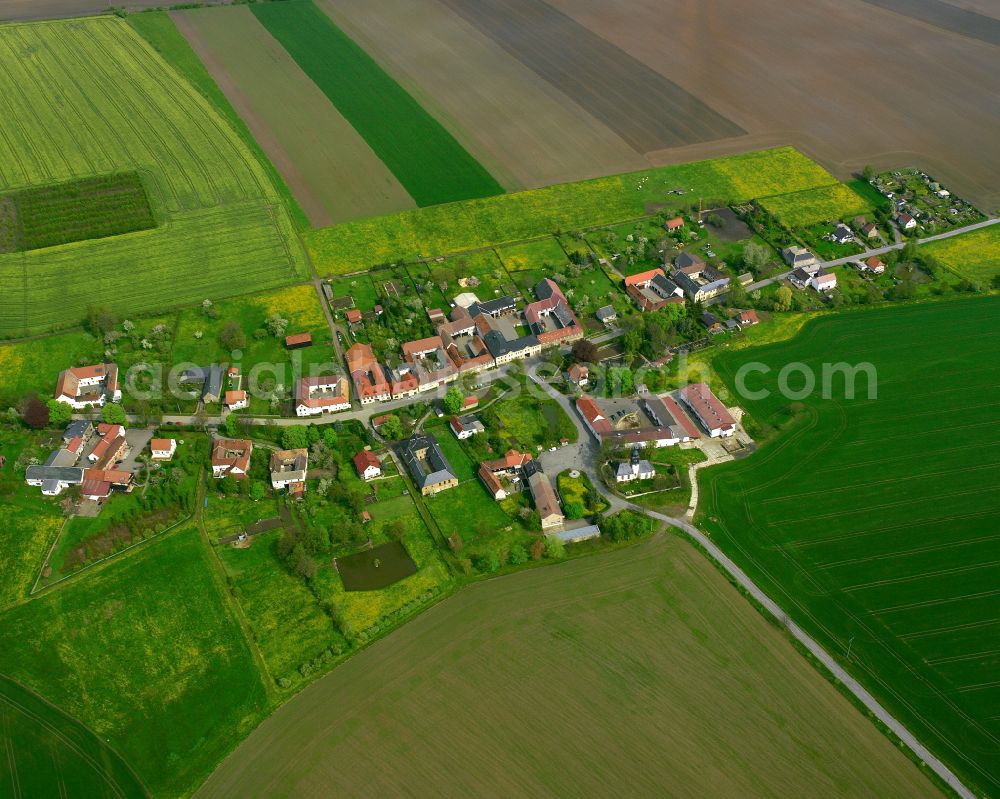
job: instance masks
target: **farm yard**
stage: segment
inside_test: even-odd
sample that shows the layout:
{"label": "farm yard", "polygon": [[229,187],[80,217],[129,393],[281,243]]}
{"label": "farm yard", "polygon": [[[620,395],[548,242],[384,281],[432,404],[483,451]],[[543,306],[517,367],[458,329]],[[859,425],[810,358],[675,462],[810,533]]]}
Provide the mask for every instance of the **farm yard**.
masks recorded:
{"label": "farm yard", "polygon": [[233,8],[209,8],[171,12],[171,16],[277,168],[315,228],[351,219],[413,208],[415,203],[371,148],[245,5]]}
{"label": "farm yard", "polygon": [[285,3],[252,5],[251,11],[360,134],[418,204],[422,206],[500,193],[504,190],[489,173],[426,111],[363,50],[341,31],[309,0],[293,0]]}
{"label": "farm yard", "polygon": [[[996,738],[1000,732],[1000,686],[996,683],[997,653],[990,643],[1000,633],[995,582],[1000,464],[996,456],[1000,406],[996,388],[999,299],[992,297],[846,314],[813,320],[793,340],[716,357],[714,367],[731,389],[738,366],[751,359],[772,368],[747,380],[748,390],[770,389],[770,398],[740,401],[762,431],[782,432],[750,458],[702,471],[700,522],[716,542],[801,624],[843,662],[851,649],[849,668],[917,735],[983,794],[1000,786]],[[871,361],[878,373],[877,401],[869,399],[864,376],[859,379],[856,399],[843,398],[842,378],[835,380],[832,401],[808,397],[797,403],[780,397],[773,384],[780,365],[799,361],[818,370],[820,363]]]}
{"label": "farm yard", "polygon": [[[16,292],[0,313],[0,336],[38,332],[77,324],[97,296],[121,311],[137,313],[190,302],[212,293],[240,294],[248,283],[262,288],[292,282],[305,276],[305,262],[289,219],[263,169],[206,101],[173,73],[124,22],[109,17],[77,21],[8,25],[0,29],[0,53],[6,53],[7,70],[0,74],[1,189],[45,186],[140,169],[153,205],[165,217],[156,229],[0,256],[0,275]],[[88,281],[67,279],[84,268]],[[123,291],[121,274],[132,277]],[[88,135],[72,136],[70,130],[86,131]]]}
{"label": "farm yard", "polygon": [[448,255],[568,231],[622,222],[649,215],[665,204],[674,205],[679,199],[674,190],[681,187],[685,202],[728,200],[735,202],[778,193],[836,184],[836,179],[817,164],[791,148],[779,148],[654,169],[408,211],[397,214],[349,222],[329,228],[307,231],[302,234],[317,271],[324,276],[364,270],[376,264]]}
{"label": "farm yard", "polygon": [[[247,795],[275,785],[290,793],[390,793],[402,783],[419,795],[498,793],[508,795],[551,793],[732,796],[775,795],[914,797],[932,795],[933,787],[910,761],[806,662],[693,548],[673,537],[662,536],[639,546],[473,585],[397,631],[386,644],[368,649],[289,701],[256,729],[194,795],[199,799]],[[330,718],[355,719],[351,735]],[[466,766],[456,770],[451,761],[457,751]],[[478,723],[469,725],[470,707]],[[326,757],[310,757],[318,747]]]}

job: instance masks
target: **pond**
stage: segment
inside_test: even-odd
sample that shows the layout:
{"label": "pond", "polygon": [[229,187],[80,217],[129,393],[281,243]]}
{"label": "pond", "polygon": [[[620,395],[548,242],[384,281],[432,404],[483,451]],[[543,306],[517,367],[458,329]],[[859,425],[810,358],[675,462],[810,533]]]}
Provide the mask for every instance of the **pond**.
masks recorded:
{"label": "pond", "polygon": [[346,591],[379,590],[417,572],[417,566],[400,541],[386,543],[374,548],[336,559],[336,564]]}

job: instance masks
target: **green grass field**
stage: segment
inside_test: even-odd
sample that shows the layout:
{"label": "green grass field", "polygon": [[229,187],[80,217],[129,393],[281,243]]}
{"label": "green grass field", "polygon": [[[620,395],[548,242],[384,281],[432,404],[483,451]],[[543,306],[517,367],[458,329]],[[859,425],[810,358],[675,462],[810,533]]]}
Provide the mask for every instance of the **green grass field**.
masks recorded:
{"label": "green grass field", "polygon": [[463,483],[456,487],[427,498],[424,501],[441,530],[447,537],[456,531],[467,544],[479,537],[485,537],[510,524],[511,520],[489,494],[477,478]]}
{"label": "green grass field", "polygon": [[935,796],[934,785],[790,645],[780,630],[755,611],[703,556],[679,539],[662,536],[640,545],[472,585],[359,655],[279,709],[247,739],[196,794],[196,799],[217,799],[258,794],[262,786],[277,785],[304,796],[394,795],[401,789],[413,796],[498,796],[875,797],[897,799]]}
{"label": "green grass field", "polygon": [[332,620],[319,606],[315,596],[300,578],[290,573],[279,561],[275,550],[282,533],[276,531],[255,537],[250,548],[239,549],[224,545],[216,550],[232,584],[234,594],[248,619],[255,638],[272,677],[293,680],[299,676],[296,670],[301,664],[308,662],[335,643],[339,637]]}
{"label": "green grass field", "polygon": [[234,624],[213,576],[209,557],[195,529],[189,528],[170,535],[101,570],[0,614],[0,670],[41,694],[111,741],[157,797],[187,794],[260,719],[268,702],[255,663],[238,627]]}
{"label": "green grass field", "polygon": [[524,270],[544,268],[554,269],[568,262],[567,257],[556,238],[551,236],[539,240],[497,248],[497,253],[509,272],[514,273]]}
{"label": "green grass field", "polygon": [[[791,147],[784,147],[572,183],[421,209],[352,222],[303,234],[315,266],[322,275],[341,274],[400,259],[439,256],[533,238],[543,235],[630,220],[652,213],[659,205],[702,200],[737,201],[837,184],[835,177]],[[675,187],[685,190],[682,200],[670,193]]]}
{"label": "green grass field", "polygon": [[[781,433],[751,457],[702,472],[700,521],[718,544],[871,689],[900,720],[982,794],[1000,789],[1000,685],[997,681],[1000,605],[996,581],[1000,519],[1000,438],[1000,367],[995,356],[1000,339],[1000,298],[982,298],[831,316],[812,321],[791,341],[716,357],[714,367],[731,388],[739,366],[748,360],[771,366],[772,372],[747,379],[748,389],[772,389],[772,397],[753,401],[734,397],[760,426],[782,426]],[[834,399],[805,398],[796,408],[774,391],[779,367],[797,361],[813,367],[840,362],[872,362],[878,373],[878,399],[870,400],[862,377],[856,399],[844,399],[842,380],[834,381]]]}
{"label": "green grass field", "polygon": [[871,212],[873,206],[869,199],[860,195],[846,184],[833,184],[826,186],[812,188],[792,193],[769,196],[759,200],[760,205],[787,226],[792,228],[809,226],[826,221],[849,221],[855,216]]}
{"label": "green grass field", "polygon": [[309,0],[292,2],[252,5],[251,10],[360,134],[418,204],[422,206],[502,193],[503,188],[457,141],[454,137],[372,59]]}
{"label": "green grass field", "polygon": [[0,471],[0,543],[2,558],[0,572],[0,608],[6,607],[27,595],[40,571],[48,549],[54,542],[63,524],[62,514],[54,503],[40,501],[40,488],[28,486],[23,479],[23,472],[14,468],[20,457],[36,457],[41,463],[60,440],[55,436],[44,433],[31,433],[19,428],[0,430],[0,453],[7,461]]}
{"label": "green grass field", "polygon": [[993,225],[986,228],[924,245],[924,250],[935,256],[949,269],[964,278],[979,282],[988,288],[994,287],[994,281],[1000,278],[1000,225]]}
{"label": "green grass field", "polygon": [[0,30],[0,52],[7,66],[0,76],[0,189],[47,186],[85,177],[138,170],[160,219],[158,228],[131,234],[0,256],[0,281],[10,289],[0,314],[0,336],[44,331],[77,325],[89,306],[99,302],[131,315],[244,292],[247,286],[263,288],[290,283],[306,275],[306,264],[290,219],[266,171],[235,132],[188,83],[180,79],[122,19],[104,18],[9,25]]}
{"label": "green grass field", "polygon": [[96,799],[143,799],[149,795],[141,781],[115,751],[77,720],[68,716],[28,689],[5,676],[0,675],[0,738],[5,750],[4,767],[0,769],[0,794],[13,797],[84,796]]}

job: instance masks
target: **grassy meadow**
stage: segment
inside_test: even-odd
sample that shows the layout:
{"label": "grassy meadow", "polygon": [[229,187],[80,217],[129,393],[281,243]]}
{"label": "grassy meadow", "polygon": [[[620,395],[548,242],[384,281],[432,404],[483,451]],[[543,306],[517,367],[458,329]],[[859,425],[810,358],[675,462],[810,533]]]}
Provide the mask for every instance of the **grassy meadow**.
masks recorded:
{"label": "grassy meadow", "polygon": [[248,795],[275,786],[291,794],[392,795],[403,785],[412,795],[547,795],[899,797],[933,796],[936,790],[920,771],[828,682],[698,552],[677,538],[661,536],[644,544],[472,585],[396,632],[389,642],[366,650],[289,701],[258,728],[194,795],[199,799]]}
{"label": "grassy meadow", "polygon": [[212,770],[233,744],[255,727],[267,707],[267,697],[253,659],[238,626],[232,620],[197,530],[192,527],[173,533],[98,571],[0,614],[0,669],[66,710],[115,747],[142,778],[154,796],[185,795]]}
{"label": "grassy meadow", "polygon": [[[997,390],[1000,297],[906,306],[816,318],[791,340],[718,356],[713,365],[731,391],[739,365],[751,360],[771,367],[769,374],[754,373],[747,381],[748,390],[769,389],[772,396],[755,400],[736,397],[764,438],[774,436],[751,457],[700,472],[700,524],[768,592],[836,656],[898,717],[973,787],[986,794],[1000,788],[1000,685],[995,681],[999,655],[989,643],[1000,633],[996,580],[1000,477],[997,431],[1000,427],[1000,395]],[[820,371],[820,363],[872,363],[877,371],[877,399],[870,399],[863,375],[854,399],[845,399],[842,377],[833,381],[832,400],[812,395],[793,402],[776,392],[776,374],[785,363],[800,362]],[[801,388],[801,378],[792,378],[792,389]]]}
{"label": "grassy meadow", "polygon": [[765,197],[758,201],[761,206],[787,226],[793,228],[810,226],[827,221],[849,221],[855,216],[870,213],[872,209],[871,201],[844,184],[833,184],[796,192]]}
{"label": "grassy meadow", "polygon": [[502,193],[503,188],[458,142],[454,137],[368,55],[309,0],[296,0],[277,4],[257,4],[250,7],[258,19],[281,44],[383,161],[418,205],[423,206]]}
{"label": "grassy meadow", "polygon": [[[76,242],[46,249],[0,255],[0,278],[11,290],[0,314],[0,337],[46,331],[76,325],[96,298],[122,313],[137,314],[197,301],[199,297],[241,294],[249,284],[259,288],[290,283],[305,275],[305,260],[288,215],[266,171],[235,132],[187,82],[181,80],[123,20],[107,17],[9,25],[0,30],[0,53],[6,53],[7,68],[0,75],[0,159],[4,164],[0,188],[37,188],[76,179],[139,171],[157,214],[158,227],[111,238]],[[76,279],[84,271],[87,281]]]}
{"label": "grassy meadow", "polygon": [[997,287],[997,283],[1000,279],[1000,225],[993,225],[986,228],[924,245],[924,250],[934,255],[949,269],[965,279],[978,282],[987,287]]}
{"label": "grassy meadow", "polygon": [[794,149],[785,147],[613,176],[420,209],[348,223],[303,234],[316,269],[325,276],[368,269],[371,265],[404,259],[439,256],[532,238],[552,233],[625,221],[649,214],[659,205],[679,202],[673,190],[682,189],[684,201],[713,200],[737,201],[837,184],[833,176]]}

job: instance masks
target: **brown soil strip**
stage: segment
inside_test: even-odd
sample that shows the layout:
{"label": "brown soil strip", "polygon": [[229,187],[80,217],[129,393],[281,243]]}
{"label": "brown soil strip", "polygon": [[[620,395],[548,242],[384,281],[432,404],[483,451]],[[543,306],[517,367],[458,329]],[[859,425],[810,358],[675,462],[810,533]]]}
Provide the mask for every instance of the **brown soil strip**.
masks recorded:
{"label": "brown soil strip", "polygon": [[541,0],[443,0],[447,5],[490,37],[532,70],[587,109],[637,150],[644,153],[662,148],[739,135],[743,130],[678,85]]}

